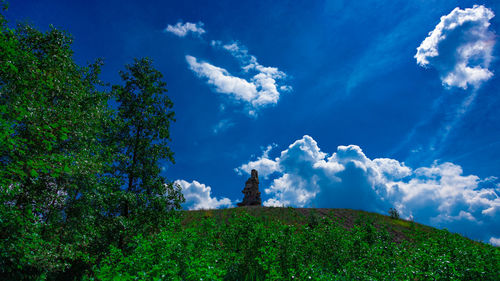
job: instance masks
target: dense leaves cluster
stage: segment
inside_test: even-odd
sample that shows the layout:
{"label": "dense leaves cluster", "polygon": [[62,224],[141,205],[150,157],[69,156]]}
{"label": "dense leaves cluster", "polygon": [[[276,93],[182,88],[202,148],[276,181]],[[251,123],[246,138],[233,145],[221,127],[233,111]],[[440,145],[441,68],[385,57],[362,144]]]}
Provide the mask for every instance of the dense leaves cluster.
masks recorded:
{"label": "dense leaves cluster", "polygon": [[[408,240],[396,241],[390,231],[391,225],[381,225],[368,216],[360,216],[353,228],[347,228],[340,222],[330,217],[310,216],[307,224],[289,224],[275,217],[257,217],[240,210],[225,210],[226,218],[212,216],[212,211],[206,211],[203,216],[196,218],[191,223],[183,223],[183,216],[191,216],[186,213],[171,219],[168,227],[153,235],[137,235],[130,246],[134,249],[127,254],[115,247],[96,269],[98,279],[103,280],[497,280],[500,273],[500,250],[492,246],[472,241],[444,230],[419,229],[414,226],[408,227]],[[293,210],[287,210],[283,215],[289,218],[293,216]]]}
{"label": "dense leaves cluster", "polygon": [[[85,67],[77,65],[73,59],[71,36],[52,27],[44,33],[25,23],[11,29],[0,14],[0,280],[63,279],[77,278],[86,272],[107,253],[110,244],[124,250],[128,239],[144,231],[153,231],[159,229],[171,209],[179,208],[183,198],[179,188],[168,182],[160,175],[159,160],[173,161],[172,153],[168,147],[170,123],[173,119],[172,103],[165,94],[166,90],[161,74],[153,68],[151,60],[145,59],[136,60],[121,73],[124,85],[114,85],[110,91],[98,78],[102,61],[97,61]],[[117,104],[113,108],[107,104]]]}

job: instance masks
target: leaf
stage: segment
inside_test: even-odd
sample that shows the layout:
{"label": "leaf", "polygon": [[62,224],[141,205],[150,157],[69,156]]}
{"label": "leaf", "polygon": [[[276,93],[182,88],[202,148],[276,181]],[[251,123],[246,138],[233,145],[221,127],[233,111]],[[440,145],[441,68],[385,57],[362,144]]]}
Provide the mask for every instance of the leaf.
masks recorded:
{"label": "leaf", "polygon": [[33,168],[30,172],[30,175],[35,178],[39,176],[38,172],[34,169]]}

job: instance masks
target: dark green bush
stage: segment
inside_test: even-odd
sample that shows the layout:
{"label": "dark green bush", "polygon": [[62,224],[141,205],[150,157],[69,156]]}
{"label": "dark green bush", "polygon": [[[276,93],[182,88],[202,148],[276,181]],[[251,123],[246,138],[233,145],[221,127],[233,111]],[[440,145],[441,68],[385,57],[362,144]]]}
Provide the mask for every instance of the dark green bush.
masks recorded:
{"label": "dark green bush", "polygon": [[390,217],[394,219],[398,219],[400,218],[399,213],[397,210],[398,209],[393,208],[390,208],[389,213]]}

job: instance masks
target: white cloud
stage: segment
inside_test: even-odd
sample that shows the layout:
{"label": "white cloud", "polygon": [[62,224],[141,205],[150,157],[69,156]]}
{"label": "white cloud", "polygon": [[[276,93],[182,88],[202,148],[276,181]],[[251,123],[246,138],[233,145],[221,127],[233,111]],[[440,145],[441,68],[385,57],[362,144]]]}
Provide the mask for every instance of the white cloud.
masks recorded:
{"label": "white cloud", "polygon": [[234,170],[240,175],[245,174],[250,174],[252,169],[256,169],[262,177],[266,178],[275,172],[279,171],[279,167],[277,162],[269,159],[269,152],[277,145],[273,144],[274,145],[268,145],[264,151],[263,150],[263,155],[256,160],[248,163],[244,164]]}
{"label": "white cloud", "polygon": [[424,67],[432,65],[440,72],[442,83],[447,86],[453,86],[465,89],[470,85],[477,88],[484,82],[491,78],[493,74],[488,68],[493,58],[492,54],[495,43],[495,34],[489,30],[490,21],[494,16],[493,11],[481,5],[474,5],[473,8],[468,8],[463,10],[457,7],[450,14],[441,17],[440,21],[433,31],[429,32],[429,34],[417,49],[415,57],[419,65]]}
{"label": "white cloud", "polygon": [[243,71],[245,75],[251,75],[247,78],[243,78],[231,75],[228,71],[224,69],[205,62],[199,63],[195,57],[189,56],[185,56],[190,67],[199,77],[208,78],[208,84],[214,86],[217,92],[227,94],[231,96],[237,100],[246,102],[248,107],[248,114],[255,116],[259,108],[270,105],[274,105],[278,103],[280,96],[280,92],[290,92],[293,88],[288,85],[283,85],[279,82],[288,76],[276,67],[267,67],[259,64],[256,57],[248,54],[248,50],[236,42],[224,45],[221,41],[216,41],[212,40],[210,44],[214,47],[223,49],[227,51],[240,62]]}
{"label": "white cloud", "polygon": [[214,134],[217,134],[226,130],[229,128],[234,126],[235,124],[234,122],[229,119],[224,119],[220,121],[213,127],[213,130],[212,130]]}
{"label": "white cloud", "polygon": [[180,37],[184,37],[190,32],[198,35],[198,36],[206,32],[203,28],[204,23],[200,22],[199,23],[195,23],[185,22],[187,23],[178,22],[176,25],[172,26],[173,25],[168,25],[166,29],[163,31],[172,33]]}
{"label": "white cloud", "polygon": [[175,183],[181,186],[183,194],[186,200],[182,206],[187,209],[191,210],[206,209],[216,209],[222,207],[230,207],[233,205],[230,199],[226,198],[217,199],[217,198],[211,196],[211,187],[204,184],[202,184],[197,181],[188,182],[184,180],[176,180]]}
{"label": "white cloud", "polygon": [[251,103],[252,102],[257,99],[257,90],[255,85],[241,78],[233,76],[225,69],[212,65],[206,62],[198,62],[196,58],[188,55],[187,54],[186,58],[191,70],[195,72],[199,77],[208,78],[208,84],[215,86],[215,90],[220,93],[231,95],[238,100],[243,100]]}
{"label": "white cloud", "polygon": [[285,204],[282,203],[278,200],[274,198],[271,198],[269,199],[263,203],[264,206],[269,207],[285,207]]}
{"label": "white cloud", "polygon": [[212,40],[210,43],[211,46],[214,47],[218,47],[222,45],[222,42],[219,40]]}
{"label": "white cloud", "polygon": [[239,60],[239,61],[242,65],[242,67],[245,71],[249,71],[250,69],[254,69],[256,65],[260,65],[257,63],[257,59],[254,55],[249,55],[248,51],[246,47],[242,46],[237,42],[233,42],[230,44],[223,44],[219,40],[218,44],[215,44],[212,46],[217,47],[221,47],[225,50],[229,52],[232,56]]}
{"label": "white cloud", "polygon": [[293,87],[292,87],[288,85],[282,85],[281,87],[280,85],[280,90],[284,92],[289,92],[293,90]]}
{"label": "white cloud", "polygon": [[494,246],[500,247],[500,238],[491,237],[489,241],[491,245],[492,244]]}
{"label": "white cloud", "polygon": [[322,152],[314,139],[307,135],[292,144],[275,159],[271,159],[265,154],[256,161],[252,161],[240,167],[271,167],[277,176],[273,179],[269,188],[263,190],[270,198],[263,204],[268,206],[325,207],[361,209],[386,213],[390,207],[396,207],[404,217],[414,217],[417,221],[439,227],[447,227],[456,231],[466,232],[475,229],[483,234],[500,235],[499,229],[493,229],[499,223],[500,207],[499,186],[495,184],[496,178],[481,179],[474,175],[464,175],[461,167],[452,163],[434,163],[430,166],[413,169],[394,159],[383,158],[369,159],[357,145],[338,146],[337,151],[330,156],[326,153]]}

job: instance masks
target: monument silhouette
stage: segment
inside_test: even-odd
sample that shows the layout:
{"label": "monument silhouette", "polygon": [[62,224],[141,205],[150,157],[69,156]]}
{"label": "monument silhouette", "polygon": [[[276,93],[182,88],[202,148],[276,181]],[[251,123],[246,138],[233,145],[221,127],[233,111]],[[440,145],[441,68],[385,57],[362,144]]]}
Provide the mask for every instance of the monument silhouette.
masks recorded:
{"label": "monument silhouette", "polygon": [[259,189],[259,183],[258,174],[257,170],[253,169],[252,169],[250,178],[247,180],[244,188],[242,192],[244,195],[243,201],[239,203],[236,204],[239,206],[248,206],[261,205],[261,199]]}

